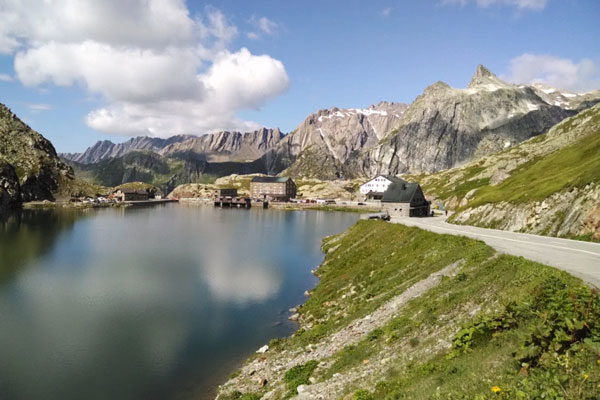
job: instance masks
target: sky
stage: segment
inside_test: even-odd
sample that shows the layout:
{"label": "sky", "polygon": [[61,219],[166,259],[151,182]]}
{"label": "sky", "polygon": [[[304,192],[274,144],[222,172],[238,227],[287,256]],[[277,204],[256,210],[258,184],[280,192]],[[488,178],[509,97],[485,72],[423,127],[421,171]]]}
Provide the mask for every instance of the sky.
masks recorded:
{"label": "sky", "polygon": [[50,140],[59,152],[80,152],[99,140],[124,141],[134,136],[168,137],[177,134],[200,135],[221,130],[249,131],[265,126],[290,132],[311,113],[328,107],[353,108],[365,107],[383,100],[410,103],[430,84],[442,80],[454,87],[466,87],[478,64],[483,64],[505,80],[515,83],[541,82],[578,93],[600,88],[600,0],[430,0],[365,1],[351,0],[289,1],[101,0],[0,0],[0,100],[23,120]]}

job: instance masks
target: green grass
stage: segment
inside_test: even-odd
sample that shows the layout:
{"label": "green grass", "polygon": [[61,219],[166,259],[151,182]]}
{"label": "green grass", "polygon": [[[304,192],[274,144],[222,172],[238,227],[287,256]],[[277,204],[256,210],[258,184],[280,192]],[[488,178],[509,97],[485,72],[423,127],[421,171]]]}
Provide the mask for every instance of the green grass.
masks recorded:
{"label": "green grass", "polygon": [[295,366],[290,369],[285,373],[284,377],[284,381],[288,390],[288,394],[290,397],[296,394],[297,387],[301,385],[309,384],[309,379],[314,371],[318,365],[317,361],[312,360],[304,364]]}
{"label": "green grass", "polygon": [[[300,384],[306,384],[311,375],[321,382],[330,379],[337,373],[343,374],[386,357],[389,362],[378,372],[345,387],[345,399],[594,399],[600,397],[600,301],[597,295],[580,281],[565,272],[518,257],[498,254],[482,242],[461,237],[442,235],[400,225],[368,220],[359,222],[344,233],[324,239],[325,261],[317,271],[321,281],[301,309],[303,324],[312,323],[312,329],[300,330],[291,338],[278,340],[271,354],[294,350],[320,340],[370,313],[392,297],[401,293],[416,282],[454,262],[463,260],[454,276],[442,278],[439,284],[406,303],[393,318],[355,344],[343,348],[331,357],[326,368],[319,368],[315,362],[294,367],[282,376],[289,394]],[[492,392],[493,386],[501,388],[499,395]],[[439,347],[439,340],[445,340],[449,345]]]}
{"label": "green grass", "polygon": [[[487,257],[492,253],[491,249],[473,240],[448,236],[442,236],[415,228],[402,228],[398,225],[377,221],[360,221],[343,235],[326,238],[323,248],[325,252],[334,251],[335,257],[327,256],[325,263],[316,271],[322,282],[312,292],[310,297],[300,310],[314,325],[313,329],[305,331],[301,329],[292,337],[291,344],[304,345],[315,342],[357,318],[367,315],[393,296],[398,294],[416,282],[451,263],[466,257]],[[434,242],[436,251],[431,251],[431,246]],[[341,252],[338,247],[346,250]]]}
{"label": "green grass", "polygon": [[[560,149],[542,158],[534,159],[522,165],[511,173],[511,176],[498,185],[481,187],[478,191],[475,198],[464,207],[474,207],[484,204],[505,201],[516,203],[535,201],[540,201],[555,193],[577,187],[582,187],[593,182],[600,183],[600,131],[594,132],[570,145]],[[592,110],[581,117],[591,116],[592,120],[587,123],[592,127],[600,122],[600,115]],[[572,129],[575,119],[567,121],[561,125],[561,129],[566,130]]]}
{"label": "green grass", "polygon": [[555,193],[575,187],[582,187],[592,182],[600,182],[600,134],[595,134],[582,139],[572,145],[559,150],[541,159],[535,159],[521,166],[499,185],[482,187],[474,200],[468,203],[466,207],[475,207],[479,205],[504,201],[515,203],[534,201],[540,201]]}

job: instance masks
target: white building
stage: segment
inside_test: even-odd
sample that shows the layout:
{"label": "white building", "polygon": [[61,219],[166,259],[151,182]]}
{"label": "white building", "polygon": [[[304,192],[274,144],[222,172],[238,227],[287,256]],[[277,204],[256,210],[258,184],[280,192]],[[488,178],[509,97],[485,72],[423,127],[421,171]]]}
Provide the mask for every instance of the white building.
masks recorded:
{"label": "white building", "polygon": [[381,199],[384,193],[392,183],[402,181],[401,179],[392,176],[384,175],[379,175],[364,184],[360,186],[360,193],[371,198],[376,199]]}

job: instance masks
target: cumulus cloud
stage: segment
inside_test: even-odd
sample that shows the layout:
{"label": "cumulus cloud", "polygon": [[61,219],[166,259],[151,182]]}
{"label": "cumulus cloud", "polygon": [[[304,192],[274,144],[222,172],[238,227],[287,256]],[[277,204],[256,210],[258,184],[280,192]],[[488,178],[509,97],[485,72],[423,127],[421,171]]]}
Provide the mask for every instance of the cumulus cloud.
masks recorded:
{"label": "cumulus cloud", "polygon": [[530,54],[526,53],[511,60],[509,66],[509,73],[502,77],[506,80],[515,83],[544,83],[554,87],[570,90],[577,92],[586,92],[592,90],[600,89],[600,71],[597,65],[591,59],[583,59],[578,62],[565,58],[561,58],[549,55]]}
{"label": "cumulus cloud", "polygon": [[[25,86],[36,87],[42,85],[70,86],[78,85],[106,100],[106,105],[91,111],[86,118],[88,125],[97,130],[112,134],[166,136],[183,133],[200,134],[220,130],[241,130],[258,128],[257,122],[239,120],[235,115],[242,109],[257,109],[286,90],[290,83],[283,63],[267,55],[254,55],[244,48],[235,51],[229,48],[238,31],[219,10],[208,7],[202,15],[191,16],[183,0],[107,0],[100,2],[94,0],[42,2],[31,0],[5,0],[5,5],[0,8],[0,52],[14,55],[14,65],[17,77]],[[278,26],[267,19],[257,19],[262,33],[273,34]]]}
{"label": "cumulus cloud", "polygon": [[245,35],[250,39],[255,40],[259,39],[263,35],[269,35],[271,36],[276,34],[278,30],[279,26],[276,22],[272,21],[265,17],[252,16],[248,22],[254,27],[254,31],[249,32]]}
{"label": "cumulus cloud", "polygon": [[487,8],[493,6],[511,6],[515,7],[520,10],[540,10],[544,9],[548,1],[549,0],[442,0],[442,4],[447,5],[455,5],[466,6],[467,4],[474,3],[479,7],[483,8]]}

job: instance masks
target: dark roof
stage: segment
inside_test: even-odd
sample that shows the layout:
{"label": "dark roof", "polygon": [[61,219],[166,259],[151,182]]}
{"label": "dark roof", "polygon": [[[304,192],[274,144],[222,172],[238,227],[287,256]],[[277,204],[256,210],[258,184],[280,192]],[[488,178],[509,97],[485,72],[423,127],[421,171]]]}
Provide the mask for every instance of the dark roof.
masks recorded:
{"label": "dark roof", "polygon": [[290,178],[286,177],[266,176],[260,176],[258,177],[254,177],[251,182],[268,183],[283,183],[287,182]]}
{"label": "dark roof", "polygon": [[401,178],[395,176],[387,175],[381,175],[384,177],[394,183],[409,183]]}
{"label": "dark roof", "polygon": [[384,193],[382,200],[382,202],[405,203],[410,203],[412,200],[419,187],[419,183],[410,183],[402,180],[402,182],[395,182],[389,185],[388,189]]}

